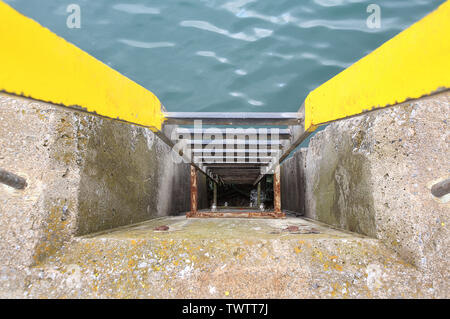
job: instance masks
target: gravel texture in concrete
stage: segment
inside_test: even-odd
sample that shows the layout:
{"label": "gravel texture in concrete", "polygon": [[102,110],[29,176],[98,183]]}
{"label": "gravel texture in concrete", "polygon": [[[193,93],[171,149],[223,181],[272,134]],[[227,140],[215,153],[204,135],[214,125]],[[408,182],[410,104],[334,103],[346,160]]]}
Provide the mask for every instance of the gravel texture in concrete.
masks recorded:
{"label": "gravel texture in concrete", "polygon": [[[181,216],[161,218],[112,231],[76,238],[66,244],[58,253],[47,259],[46,263],[26,270],[21,283],[14,291],[16,296],[24,297],[79,298],[372,298],[402,298],[439,296],[433,286],[423,281],[422,274],[414,267],[404,262],[392,251],[388,249],[378,240],[330,228],[323,224],[299,218],[289,218],[282,220],[244,219],[188,219]],[[11,293],[1,290],[4,296],[10,297]],[[2,276],[12,276],[4,272]],[[13,283],[21,282],[16,279]]]}

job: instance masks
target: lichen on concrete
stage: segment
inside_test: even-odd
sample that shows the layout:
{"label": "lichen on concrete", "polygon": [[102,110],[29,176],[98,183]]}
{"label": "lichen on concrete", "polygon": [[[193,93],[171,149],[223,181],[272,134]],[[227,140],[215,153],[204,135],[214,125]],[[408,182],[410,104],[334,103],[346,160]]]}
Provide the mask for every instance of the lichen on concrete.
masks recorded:
{"label": "lichen on concrete", "polygon": [[[33,284],[24,291],[30,297],[48,296],[62,298],[66,297],[89,298],[310,298],[425,297],[434,296],[429,287],[422,284],[421,275],[413,266],[406,264],[377,240],[337,230],[301,218],[289,218],[285,220],[237,219],[187,219],[183,217],[166,217],[113,231],[75,239],[44,265],[32,269],[28,278]],[[289,226],[296,226],[304,230],[313,228],[318,231],[314,233],[303,232],[293,233],[282,231]],[[169,226],[169,231],[154,231],[155,227],[162,224]]]}
{"label": "lichen on concrete", "polygon": [[15,278],[23,276],[29,266],[42,264],[74,236],[117,227],[158,217],[183,212],[189,209],[189,164],[171,161],[171,149],[147,129],[73,111],[52,104],[0,93],[0,167],[27,179],[28,186],[23,190],[17,190],[0,184],[0,261],[7,287],[13,285],[8,274]]}
{"label": "lichen on concrete", "polygon": [[449,128],[448,124],[450,111],[450,93],[446,91],[435,95],[341,121],[331,124],[312,138],[306,153],[306,161],[303,172],[305,184],[305,207],[306,216],[345,229],[353,231],[379,239],[388,247],[399,253],[402,258],[422,271],[429,285],[433,286],[443,296],[449,296],[449,274],[450,264],[448,256],[449,240],[448,222],[450,203],[442,201],[432,195],[430,189],[435,182],[449,177],[450,167]]}
{"label": "lichen on concrete", "polygon": [[[449,139],[448,118],[450,102],[448,92],[332,124],[313,138],[309,148],[292,157],[284,175],[287,181],[299,174],[298,182],[282,186],[295,194],[283,197],[288,207],[303,209],[309,219],[289,218],[284,220],[222,219],[187,219],[183,217],[164,217],[189,209],[189,165],[171,162],[170,150],[148,130],[63,109],[54,105],[0,93],[0,166],[26,178],[29,186],[22,192],[0,184],[0,298],[346,298],[449,298],[448,223],[449,204],[432,197],[429,189],[434,182],[449,176]],[[304,200],[296,199],[295,192]]]}

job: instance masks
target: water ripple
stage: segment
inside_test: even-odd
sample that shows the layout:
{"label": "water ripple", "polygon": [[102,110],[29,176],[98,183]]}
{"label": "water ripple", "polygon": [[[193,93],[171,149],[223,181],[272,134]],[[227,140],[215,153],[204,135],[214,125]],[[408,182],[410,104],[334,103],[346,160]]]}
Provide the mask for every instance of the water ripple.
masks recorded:
{"label": "water ripple", "polygon": [[[444,0],[293,0],[271,1],[249,0],[202,0],[198,1],[180,0],[175,1],[159,0],[79,0],[82,16],[80,30],[68,29],[66,23],[68,2],[57,0],[5,0],[13,7],[94,56],[154,92],[170,111],[296,111],[308,93],[398,33],[437,8]],[[381,9],[381,29],[369,29],[366,24],[369,14],[366,10],[370,3],[377,3]]]}
{"label": "water ripple", "polygon": [[151,7],[148,7],[141,4],[127,4],[121,3],[113,6],[113,9],[120,11],[121,11],[132,14],[160,14],[160,9]]}
{"label": "water ripple", "polygon": [[257,0],[239,0],[233,1],[228,2],[220,7],[232,13],[239,18],[253,18],[258,19],[269,22],[275,24],[283,24],[290,23],[292,19],[291,15],[289,13],[285,13],[279,16],[274,16],[261,14],[256,11],[243,8],[246,5],[254,2]]}
{"label": "water ripple", "polygon": [[243,33],[245,32],[232,33],[227,30],[218,27],[210,23],[205,21],[195,20],[187,20],[180,22],[180,26],[185,27],[191,27],[207,31],[213,32],[235,39],[252,42],[270,36],[273,32],[272,30],[259,28],[254,28],[254,35],[250,35]]}
{"label": "water ripple", "polygon": [[248,104],[255,106],[263,106],[264,104],[263,102],[258,100],[252,99],[247,97],[247,95],[241,92],[231,92],[228,94],[234,97],[237,97],[242,98],[246,100]]}
{"label": "water ripple", "polygon": [[317,64],[327,66],[335,66],[344,69],[351,65],[351,63],[347,63],[339,61],[332,59],[328,59],[322,56],[313,53],[305,52],[300,55],[301,58],[314,60]]}
{"label": "water ripple", "polygon": [[332,30],[358,30],[364,32],[368,32],[368,29],[366,25],[366,21],[361,19],[346,19],[336,20],[312,19],[298,24],[296,25],[302,28],[308,28],[306,29],[317,27],[323,27]]}
{"label": "water ripple", "polygon": [[331,7],[340,6],[348,4],[349,5],[351,4],[365,2],[365,0],[314,0],[314,2],[320,6],[325,7]]}
{"label": "water ripple", "polygon": [[238,69],[234,71],[237,75],[241,75],[242,76],[247,75],[247,72],[246,71],[241,69]]}
{"label": "water ripple", "polygon": [[267,53],[266,54],[266,55],[275,57],[280,58],[284,60],[290,60],[294,58],[294,55],[287,55],[274,52],[269,52]]}
{"label": "water ripple", "polygon": [[221,63],[229,63],[228,59],[221,57],[217,56],[215,52],[209,51],[198,51],[197,50],[196,55],[207,57],[212,57],[214,58]]}
{"label": "water ripple", "polygon": [[167,47],[171,47],[175,46],[175,43],[169,42],[145,42],[127,39],[118,39],[117,41],[126,45],[138,48],[142,48],[149,49]]}

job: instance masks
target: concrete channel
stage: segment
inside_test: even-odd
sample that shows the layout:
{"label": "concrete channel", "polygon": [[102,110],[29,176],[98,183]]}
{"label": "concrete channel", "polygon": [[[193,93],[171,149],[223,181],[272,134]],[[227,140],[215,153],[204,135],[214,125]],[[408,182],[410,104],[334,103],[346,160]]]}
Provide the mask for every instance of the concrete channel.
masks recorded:
{"label": "concrete channel", "polygon": [[[11,44],[0,54],[0,298],[449,298],[450,131],[450,60],[441,52],[449,52],[448,32],[450,28],[450,1],[310,93],[297,112],[263,113],[169,113],[155,95],[0,1],[0,41]],[[221,129],[196,128],[198,119],[206,125],[265,126],[267,130],[233,130],[231,150],[226,142],[215,139]],[[299,146],[320,124],[328,127],[312,136],[306,149]],[[47,50],[42,44],[59,50]]]}
{"label": "concrete channel", "polygon": [[[23,191],[1,184],[1,268],[0,293],[2,297],[88,297],[241,298],[254,297],[287,298],[448,297],[448,195],[436,198],[431,192],[431,187],[448,176],[449,163],[441,160],[443,154],[449,157],[447,116],[450,105],[450,94],[446,92],[430,97],[332,124],[312,138],[309,148],[298,151],[281,165],[281,204],[287,219],[186,219],[185,215],[190,209],[190,165],[169,160],[172,151],[149,130],[64,109],[51,104],[5,94],[0,94],[0,144],[2,151],[0,165],[26,179],[28,185]],[[198,174],[199,210],[208,208],[206,177]]]}

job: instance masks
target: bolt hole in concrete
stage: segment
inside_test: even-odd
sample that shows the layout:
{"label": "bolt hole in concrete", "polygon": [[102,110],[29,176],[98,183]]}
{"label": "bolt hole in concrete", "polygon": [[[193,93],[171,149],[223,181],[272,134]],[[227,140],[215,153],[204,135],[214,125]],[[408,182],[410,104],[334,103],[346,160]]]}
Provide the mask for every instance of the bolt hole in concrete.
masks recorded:
{"label": "bolt hole in concrete", "polygon": [[169,230],[169,226],[165,225],[160,225],[162,226],[158,226],[153,229],[156,231],[165,231]]}
{"label": "bolt hole in concrete", "polygon": [[320,231],[315,228],[312,228],[311,225],[298,225],[300,226],[295,225],[290,225],[280,230],[282,231],[276,230],[271,232],[271,234],[280,234],[284,233],[291,234],[320,234]]}

